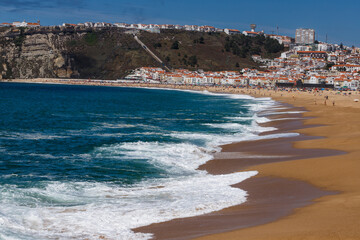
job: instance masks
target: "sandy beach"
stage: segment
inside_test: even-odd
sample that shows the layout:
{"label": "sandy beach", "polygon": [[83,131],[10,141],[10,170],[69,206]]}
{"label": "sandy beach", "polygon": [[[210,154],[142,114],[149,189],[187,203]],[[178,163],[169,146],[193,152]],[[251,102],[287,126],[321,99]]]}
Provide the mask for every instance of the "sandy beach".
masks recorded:
{"label": "sandy beach", "polygon": [[[301,135],[288,138],[284,138],[237,143],[223,146],[223,151],[216,155],[215,159],[200,167],[212,174],[220,174],[241,171],[257,170],[258,175],[235,186],[248,191],[249,197],[247,203],[205,215],[191,218],[179,219],[138,229],[137,231],[154,233],[157,239],[189,239],[200,237],[199,239],[360,239],[360,125],[358,120],[360,116],[360,102],[354,101],[360,98],[359,92],[341,93],[334,91],[299,91],[235,88],[162,85],[136,84],[129,85],[108,83],[94,83],[80,80],[64,81],[57,79],[33,79],[31,80],[16,80],[16,82],[31,82],[89,85],[151,87],[163,87],[216,92],[247,94],[256,97],[269,97],[283,104],[285,109],[281,110],[278,115],[270,115],[273,119],[290,118],[294,119],[274,121],[264,124],[273,126],[280,129],[272,133],[296,132]],[[305,113],[283,114],[281,112],[293,111],[298,112],[306,109]]]}
{"label": "sandy beach", "polygon": [[[248,201],[243,204],[205,215],[191,218],[182,219],[178,219],[165,223],[156,224],[138,229],[137,230],[141,232],[151,232],[155,234],[155,239],[191,239],[199,236],[255,226],[268,223],[289,215],[296,208],[302,207],[311,204],[313,200],[326,195],[333,194],[335,192],[324,191],[305,182],[292,179],[269,176],[259,175],[234,186],[245,190],[249,193]],[[292,147],[293,142],[312,139],[317,139],[318,137],[301,135],[292,137],[242,142],[222,146],[222,152],[215,154],[215,159],[206,163],[199,168],[205,170],[212,174],[227,174],[239,171],[244,171],[251,166],[255,169],[257,165],[307,158],[311,156],[325,156],[343,154],[341,151],[317,149],[300,150]],[[271,117],[275,119],[288,118],[297,118],[293,120],[281,120],[265,124],[278,128],[278,130],[266,133],[263,135],[276,134],[290,132],[303,128],[301,114],[286,114],[281,115],[274,115]],[[301,109],[295,108],[287,108],[286,111],[298,111]]]}
{"label": "sandy beach", "polygon": [[[297,93],[279,94],[272,94],[272,98],[278,101],[290,103],[295,106],[305,107],[308,112],[304,113],[304,117],[314,117],[304,121],[305,125],[319,124],[323,126],[300,129],[295,131],[310,136],[321,136],[325,138],[299,141],[294,143],[294,148],[305,150],[317,148],[342,151],[346,154],[324,157],[315,156],[310,158],[259,165],[247,168],[246,170],[255,169],[259,171],[261,176],[267,176],[299,180],[310,184],[320,189],[337,193],[328,195],[316,200],[314,204],[301,208],[297,208],[288,216],[267,224],[226,233],[209,236],[200,239],[333,239],[360,239],[359,211],[360,207],[360,178],[358,170],[360,166],[359,158],[360,148],[360,125],[358,121],[360,114],[359,103],[354,101],[358,96],[329,95],[329,101],[335,101],[335,106],[325,105],[324,95],[316,96],[304,93]],[[313,99],[317,100],[316,106]]]}

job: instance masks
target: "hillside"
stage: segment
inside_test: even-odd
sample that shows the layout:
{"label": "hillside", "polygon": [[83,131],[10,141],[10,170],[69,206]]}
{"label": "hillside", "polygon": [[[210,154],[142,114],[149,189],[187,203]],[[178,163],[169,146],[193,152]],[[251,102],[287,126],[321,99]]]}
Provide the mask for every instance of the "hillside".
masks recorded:
{"label": "hillside", "polygon": [[[46,27],[38,29],[22,29],[0,28],[0,78],[35,78],[39,77],[116,79],[124,76],[136,68],[146,66],[160,66],[135,40],[132,34],[126,34],[124,29],[113,28],[105,29]],[[268,57],[277,57],[284,48],[274,40],[261,37],[254,38],[242,36],[228,36],[223,33],[208,33],[168,30],[159,34],[144,32],[138,33],[138,37],[157,55],[172,68],[181,68],[211,70],[239,70],[246,67],[257,68],[258,64],[252,61],[251,54],[258,54]]]}
{"label": "hillside", "polygon": [[194,70],[199,68],[205,70],[211,70],[215,71],[224,70],[238,70],[249,67],[249,68],[258,67],[258,64],[251,59],[251,55],[256,54],[271,58],[279,56],[283,48],[276,40],[259,37],[254,38],[241,35],[228,36],[224,33],[208,33],[168,30],[158,35],[145,32],[141,32],[140,38],[148,47],[170,65],[174,68],[186,68]]}

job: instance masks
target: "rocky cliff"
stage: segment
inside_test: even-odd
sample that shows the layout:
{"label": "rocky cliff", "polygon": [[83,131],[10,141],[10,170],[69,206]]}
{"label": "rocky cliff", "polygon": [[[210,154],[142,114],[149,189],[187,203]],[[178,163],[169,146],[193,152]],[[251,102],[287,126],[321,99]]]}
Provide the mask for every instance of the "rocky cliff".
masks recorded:
{"label": "rocky cliff", "polygon": [[[117,78],[122,76],[132,69],[140,66],[143,64],[156,64],[137,44],[133,39],[131,35],[125,34],[121,31],[107,30],[94,31],[91,29],[82,29],[78,30],[61,28],[44,28],[40,29],[2,29],[0,40],[0,78],[41,78],[45,77],[60,78]],[[133,51],[138,52],[140,56],[136,57],[131,54]]]}
{"label": "rocky cliff", "polygon": [[[43,27],[38,29],[6,28],[0,28],[0,79],[11,78],[90,78],[113,79],[121,78],[137,67],[148,66],[160,66],[135,40],[132,34],[128,34],[124,29],[113,28],[105,29],[75,28]],[[228,37],[224,34],[211,34],[195,32],[173,31],[166,31],[159,34],[142,32],[138,34],[140,39],[164,61],[169,65],[175,68],[188,68],[193,69],[200,68],[206,70],[239,70],[244,67],[258,67],[251,59],[249,54],[273,54],[264,48],[263,39],[256,40],[244,37]],[[276,49],[275,54],[281,51]]]}

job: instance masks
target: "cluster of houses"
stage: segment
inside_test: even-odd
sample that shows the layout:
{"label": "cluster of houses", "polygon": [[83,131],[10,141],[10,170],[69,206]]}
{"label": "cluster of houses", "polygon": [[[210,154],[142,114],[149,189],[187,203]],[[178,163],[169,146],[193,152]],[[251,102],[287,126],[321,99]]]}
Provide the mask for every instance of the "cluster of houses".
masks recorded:
{"label": "cluster of houses", "polygon": [[251,28],[251,31],[241,31],[236,29],[232,29],[226,28],[224,29],[206,25],[202,26],[194,25],[184,25],[162,24],[138,24],[116,23],[112,24],[112,23],[99,22],[95,23],[89,22],[73,24],[64,23],[62,26],[67,27],[74,27],[78,26],[99,28],[106,27],[116,27],[130,29],[134,29],[152,32],[155,33],[160,33],[161,30],[168,29],[204,32],[210,33],[213,32],[224,32],[229,35],[242,34],[246,36],[255,37],[261,35],[267,36],[274,39],[278,40],[280,44],[284,44],[285,47],[289,47],[292,42],[294,42],[294,39],[290,37],[272,34],[266,34],[262,31],[256,32],[255,28]]}
{"label": "cluster of houses", "polygon": [[121,23],[117,23],[95,22],[97,23],[89,22],[84,22],[86,23],[71,24],[67,23],[63,23],[62,26],[70,27],[74,27],[78,26],[99,28],[108,27],[115,27],[131,29],[136,29],[140,30],[156,32],[156,30],[157,30],[166,29],[186,30],[189,31],[210,32],[222,32],[225,30],[211,26],[186,25],[182,26],[183,25],[163,24],[133,24]]}
{"label": "cluster of houses", "polygon": [[[360,89],[360,49],[355,47],[351,48],[341,46],[334,44],[319,43],[316,50],[312,49],[317,45],[301,46],[303,47],[294,48],[286,52],[282,53],[281,57],[271,60],[264,60],[258,56],[254,56],[253,59],[260,62],[264,61],[263,69],[270,73],[272,73],[270,77],[282,77],[282,79],[277,79],[278,82],[287,83],[294,83],[300,79],[304,84],[323,85],[333,86],[333,87],[337,88]],[[328,51],[321,51],[324,45],[328,45]]]}
{"label": "cluster of houses", "polygon": [[[244,84],[248,83],[241,81],[246,80],[241,72],[235,71],[229,71],[207,72],[200,70],[196,71],[192,71],[185,69],[177,69],[171,72],[167,72],[161,68],[149,67],[143,67],[138,69],[137,69],[131,74],[126,77],[124,81],[131,81],[153,83],[185,84],[196,85],[227,85]],[[245,72],[249,69],[245,69],[243,71]]]}
{"label": "cluster of houses", "polygon": [[32,28],[33,27],[40,27],[41,25],[40,26],[40,21],[35,22],[37,23],[26,22],[25,20],[21,22],[20,21],[16,21],[11,23],[0,23],[0,27],[28,27]]}
{"label": "cluster of houses", "polygon": [[[294,42],[294,39],[290,37],[272,34],[266,34],[262,31],[256,32],[255,28],[251,28],[251,31],[241,31],[236,29],[232,29],[226,28],[224,29],[206,25],[203,26],[193,25],[163,24],[131,24],[123,23],[91,22],[86,22],[84,23],[73,24],[71,23],[63,23],[60,27],[73,28],[77,27],[96,28],[108,28],[115,27],[128,29],[141,30],[150,32],[155,33],[159,33],[165,29],[170,29],[190,31],[207,32],[207,33],[216,32],[224,32],[229,35],[242,34],[246,36],[255,37],[261,35],[267,36],[274,39],[278,40],[280,44],[284,44],[285,47],[289,47],[292,42]],[[40,20],[35,23],[29,23],[25,21],[20,22],[4,23],[0,23],[0,27],[40,27]]]}
{"label": "cluster of houses", "polygon": [[[292,84],[296,85],[300,80],[303,84],[324,85],[332,86],[336,88],[343,88],[360,89],[360,49],[355,47],[351,48],[340,45],[320,42],[315,41],[313,34],[311,39],[306,39],[300,34],[305,34],[310,31],[314,33],[313,29],[298,29],[297,34],[298,40],[294,43],[294,39],[290,37],[272,34],[266,34],[262,31],[259,32],[255,31],[256,25],[251,23],[251,31],[242,31],[235,29],[222,29],[211,26],[156,24],[141,24],[111,23],[99,22],[95,23],[89,22],[74,24],[65,23],[61,25],[64,27],[84,27],[97,28],[114,27],[130,29],[143,30],[158,33],[162,29],[174,29],[190,31],[209,32],[224,32],[229,35],[240,34],[253,37],[264,35],[277,40],[286,47],[290,47],[288,51],[282,53],[279,58],[271,59],[265,59],[260,56],[256,55],[252,57],[255,62],[261,63],[261,70],[244,68],[241,72],[235,71],[205,72],[200,70],[198,71],[191,71],[184,69],[178,69],[171,72],[167,72],[160,68],[143,67],[135,70],[133,74],[129,75],[126,80],[144,82],[182,84],[207,85],[236,85],[259,86],[270,87],[279,84]],[[40,20],[36,23],[28,23],[24,22],[0,23],[0,27],[40,27]],[[308,42],[301,42],[303,38]]]}
{"label": "cluster of houses", "polygon": [[[161,30],[168,29],[191,31],[205,32],[209,33],[214,32],[224,32],[229,35],[240,34],[247,36],[255,37],[261,35],[268,36],[277,40],[287,48],[294,40],[293,38],[285,36],[271,34],[271,35],[264,34],[264,31],[256,32],[254,27],[249,31],[241,31],[236,29],[232,29],[226,28],[224,29],[206,25],[203,26],[193,25],[163,24],[132,24],[122,23],[92,22],[86,22],[84,23],[73,24],[71,23],[62,23],[61,27],[73,28],[77,27],[100,28],[106,28],[115,27],[129,29],[133,29],[147,31],[155,33],[160,33]],[[0,23],[0,27],[40,27],[40,20],[36,23],[28,23],[24,20],[23,22],[4,23]]]}
{"label": "cluster of houses", "polygon": [[196,71],[191,71],[184,69],[178,69],[171,72],[167,72],[161,68],[145,67],[137,69],[130,75],[128,75],[125,81],[131,81],[153,83],[186,84],[195,85],[213,85],[236,86],[250,86],[273,87],[282,84],[288,84],[288,86],[295,86],[300,82],[307,86],[330,86],[338,89],[342,88],[345,89],[360,90],[360,49],[354,48],[352,49],[338,49],[330,52],[322,51],[299,51],[293,49],[283,53],[281,57],[272,60],[268,59],[264,59],[256,55],[253,56],[254,61],[263,63],[262,70],[245,68],[240,71],[228,71],[208,72],[200,70]]}

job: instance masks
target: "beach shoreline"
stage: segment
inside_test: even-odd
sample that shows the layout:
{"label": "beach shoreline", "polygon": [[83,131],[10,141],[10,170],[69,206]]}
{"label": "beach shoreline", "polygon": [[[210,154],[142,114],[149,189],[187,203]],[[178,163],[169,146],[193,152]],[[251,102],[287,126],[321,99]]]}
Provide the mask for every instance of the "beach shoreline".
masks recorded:
{"label": "beach shoreline", "polygon": [[[257,176],[252,177],[240,183],[232,185],[248,192],[248,197],[247,202],[207,214],[188,218],[176,219],[162,223],[156,223],[149,226],[142,227],[135,229],[135,231],[144,232],[149,232],[155,235],[154,239],[192,239],[198,237],[266,224],[287,216],[292,213],[294,209],[306,206],[312,204],[314,200],[327,195],[335,194],[335,192],[325,191],[315,187],[308,183],[297,180],[264,175],[260,172]],[[345,153],[338,151],[324,151],[321,149],[310,149],[304,151],[293,148],[291,143],[301,141],[318,138],[316,137],[300,135],[260,140],[237,142],[221,146],[223,150],[216,154],[214,159],[207,162],[198,169],[207,171],[210,174],[227,174],[244,171],[251,166],[256,170],[256,166],[264,163],[269,164],[277,162],[308,158],[313,155],[317,157],[335,155]],[[306,127],[302,123],[301,113],[284,114],[280,112],[276,115],[271,115],[272,121],[260,125],[274,127],[278,130],[262,133],[263,136],[275,134],[284,134],[295,131]],[[293,107],[289,105],[284,106],[287,112],[296,112],[304,109]],[[284,116],[295,118],[290,120],[281,120]]]}
{"label": "beach shoreline", "polygon": [[273,97],[274,100],[289,103],[295,106],[307,108],[304,117],[312,117],[304,120],[306,128],[301,128],[295,131],[310,136],[322,136],[318,138],[298,141],[293,144],[294,148],[300,151],[319,148],[325,150],[337,150],[345,154],[335,154],[325,157],[313,156],[274,163],[250,166],[246,170],[256,170],[260,172],[260,176],[269,176],[297,180],[308,183],[320,189],[333,192],[337,194],[329,194],[317,199],[313,204],[301,208],[297,208],[288,216],[270,223],[228,232],[206,236],[199,239],[301,239],[360,239],[360,234],[358,221],[360,201],[359,200],[359,176],[354,172],[359,166],[360,127],[356,120],[360,115],[359,104],[346,96],[337,97],[330,95],[330,101],[335,101],[335,106],[325,103],[324,94],[319,96],[308,96],[295,93],[284,93]]}
{"label": "beach shoreline", "polygon": [[[143,84],[127,85],[121,84],[93,84],[97,86],[149,87],[171,88],[226,93],[234,93],[250,95],[257,97],[270,97],[276,101],[290,104],[295,107],[303,107],[308,111],[303,114],[310,119],[303,119],[304,127],[294,130],[303,136],[307,136],[311,138],[300,139],[292,144],[293,149],[297,149],[301,152],[305,149],[322,149],[322,153],[327,152],[331,149],[335,151],[328,155],[310,152],[307,157],[303,157],[269,163],[260,162],[259,164],[241,166],[233,170],[234,163],[229,160],[227,164],[232,171],[247,171],[254,170],[259,171],[259,175],[239,184],[242,189],[249,191],[249,204],[253,195],[250,190],[269,182],[273,182],[273,188],[267,186],[266,190],[279,188],[284,190],[283,196],[286,200],[292,189],[308,189],[304,193],[312,188],[317,190],[311,194],[303,193],[307,198],[301,201],[308,203],[315,198],[317,202],[310,205],[306,204],[294,205],[284,214],[268,221],[253,225],[248,225],[243,228],[236,226],[230,226],[234,219],[228,216],[229,221],[220,226],[218,221],[213,223],[222,230],[208,230],[186,238],[192,238],[206,235],[200,239],[236,239],[240,237],[246,239],[305,239],[309,238],[320,239],[337,239],[341,236],[346,239],[355,239],[360,237],[360,228],[356,220],[360,214],[355,211],[360,208],[359,175],[356,170],[360,165],[357,161],[360,152],[359,147],[360,126],[356,121],[360,115],[359,106],[354,100],[360,96],[357,92],[346,96],[332,92],[319,92],[277,91],[266,89],[255,89],[237,88],[161,85]],[[17,82],[40,83],[63,83],[51,80],[37,80],[15,81]],[[288,183],[300,184],[300,187],[281,187],[285,178]],[[174,227],[185,233],[186,229],[180,227],[178,223],[189,219],[178,219]],[[90,85],[85,82],[74,81],[65,84]],[[289,121],[283,125],[290,130],[293,122]],[[219,169],[218,165],[208,167],[208,171],[215,173],[210,169]],[[154,226],[137,229],[140,230],[148,229],[154,233]],[[224,145],[223,152],[231,150],[231,143],[228,147]],[[324,100],[325,94],[329,97],[329,101]],[[199,228],[193,223],[189,223],[194,228]],[[225,208],[222,212],[233,212]],[[202,220],[197,220],[197,224],[203,224]],[[163,238],[158,234],[154,234],[159,239]],[[212,213],[218,219],[218,213]],[[170,228],[165,228],[167,232],[171,232]],[[174,239],[184,239],[184,234],[183,236]],[[327,211],[329,207],[336,210]],[[213,160],[207,163],[215,164]],[[170,239],[164,235],[163,239]],[[262,144],[268,144],[265,140]],[[230,170],[223,170],[224,173]],[[300,192],[296,190],[294,194]]]}

